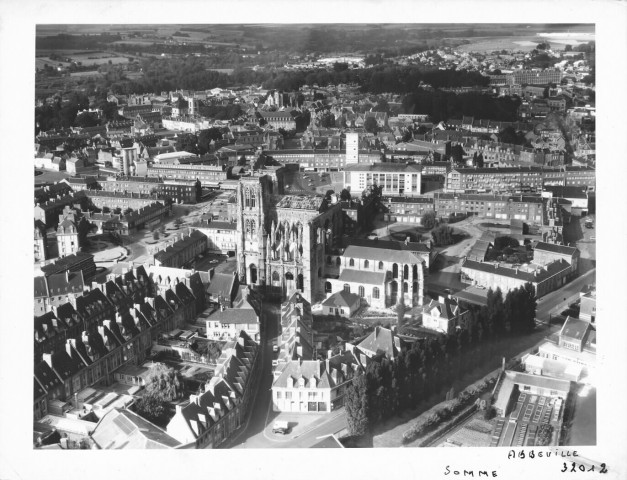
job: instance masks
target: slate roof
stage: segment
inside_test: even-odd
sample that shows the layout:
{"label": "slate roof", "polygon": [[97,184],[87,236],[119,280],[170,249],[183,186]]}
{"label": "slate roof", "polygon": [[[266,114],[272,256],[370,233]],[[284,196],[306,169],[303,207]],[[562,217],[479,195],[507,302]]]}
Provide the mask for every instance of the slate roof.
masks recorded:
{"label": "slate roof", "polygon": [[383,327],[377,326],[372,333],[357,345],[359,349],[377,354],[383,353],[388,358],[395,358],[400,352],[400,339],[394,335],[392,331]]}
{"label": "slate roof", "polygon": [[343,253],[343,257],[352,258],[367,259],[371,261],[376,261],[393,262],[401,264],[418,264],[422,262],[422,258],[413,252],[419,252],[428,253],[429,249],[426,245],[414,242],[410,242],[407,244],[400,242],[359,239],[359,241],[351,240]]}
{"label": "slate roof", "polygon": [[496,264],[488,262],[482,262],[466,259],[462,264],[463,268],[491,273],[511,278],[515,278],[525,282],[541,282],[550,277],[560,272],[571,268],[569,263],[562,259],[551,263],[540,268],[537,274],[535,270],[529,272],[519,269],[509,268],[505,266],[500,266],[496,268]]}
{"label": "slate roof", "polygon": [[44,297],[62,296],[70,294],[79,295],[83,293],[84,287],[84,283],[82,271],[74,272],[66,272],[47,276],[34,277],[35,298]]}
{"label": "slate roof", "polygon": [[536,245],[534,250],[538,250],[561,254],[571,256],[575,255],[578,250],[576,247],[572,247],[542,242],[538,242]]}
{"label": "slate roof", "polygon": [[207,292],[213,296],[221,296],[228,300],[232,300],[232,296],[234,293],[234,288],[237,281],[236,276],[232,274],[220,273],[216,273],[211,280]]}
{"label": "slate roof", "polygon": [[430,313],[433,309],[437,308],[439,311],[439,315],[440,317],[448,320],[452,319],[463,313],[457,302],[453,299],[448,298],[444,298],[444,303],[439,302],[432,299],[424,309]]}
{"label": "slate roof", "polygon": [[93,255],[82,252],[78,252],[58,259],[53,263],[40,267],[45,276],[63,272],[67,270],[71,270],[83,262],[93,261]]}
{"label": "slate roof", "polygon": [[360,299],[359,295],[342,290],[333,294],[322,303],[323,306],[341,306],[352,307],[355,303],[359,303]]}
{"label": "slate roof", "polygon": [[351,283],[357,283],[374,285],[379,286],[383,285],[385,281],[385,272],[374,272],[351,269],[345,268],[341,273],[339,277],[340,281]]}
{"label": "slate roof", "polygon": [[34,366],[34,376],[43,387],[48,392],[53,389],[62,385],[62,382],[59,378],[53,371],[48,364],[48,363],[42,360]]}
{"label": "slate roof", "polygon": [[77,358],[69,356],[66,350],[62,350],[52,354],[52,368],[59,377],[64,381],[72,377],[81,371],[86,365]]}
{"label": "slate roof", "polygon": [[243,308],[245,309],[237,308],[232,309],[228,308],[223,311],[218,310],[208,317],[207,320],[214,321],[219,321],[225,324],[253,324],[258,323],[258,318],[256,313],[253,309]]}

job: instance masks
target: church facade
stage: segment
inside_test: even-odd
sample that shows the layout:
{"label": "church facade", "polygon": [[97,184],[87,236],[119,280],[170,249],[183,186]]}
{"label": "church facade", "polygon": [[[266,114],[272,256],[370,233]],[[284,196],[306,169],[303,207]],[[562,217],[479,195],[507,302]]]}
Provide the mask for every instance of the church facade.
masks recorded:
{"label": "church facade", "polygon": [[341,205],[336,199],[310,195],[299,196],[282,194],[282,173],[280,168],[261,170],[249,177],[241,177],[237,190],[237,259],[240,282],[264,288],[266,292],[273,293],[285,299],[299,289],[308,301],[313,301],[324,295],[322,280],[325,274],[325,253],[333,249],[341,237],[342,227],[342,216]]}

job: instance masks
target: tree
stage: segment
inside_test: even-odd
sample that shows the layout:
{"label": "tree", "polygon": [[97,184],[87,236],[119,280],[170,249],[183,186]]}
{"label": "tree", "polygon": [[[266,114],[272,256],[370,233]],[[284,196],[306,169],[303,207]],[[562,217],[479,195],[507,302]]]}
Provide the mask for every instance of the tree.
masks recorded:
{"label": "tree", "polygon": [[319,124],[321,128],[331,128],[335,127],[335,117],[331,112],[327,111],[320,116]]}
{"label": "tree", "polygon": [[346,188],[344,188],[340,193],[340,199],[343,201],[350,201],[352,197],[351,196],[350,191]]}
{"label": "tree", "polygon": [[347,388],[345,400],[346,415],[349,434],[355,436],[360,436],[366,434],[370,428],[369,415],[369,405],[367,393],[366,376],[362,374],[355,378],[351,384]]}
{"label": "tree", "polygon": [[171,401],[179,398],[182,394],[182,386],[180,381],[178,372],[172,368],[160,363],[156,363],[151,369],[146,379],[146,392],[157,397],[165,401]]}
{"label": "tree", "polygon": [[462,164],[463,162],[463,156],[465,152],[464,151],[461,145],[454,145],[451,149],[451,156],[453,160],[456,164]]}
{"label": "tree", "polygon": [[376,118],[372,116],[370,116],[365,119],[364,124],[364,128],[367,132],[376,134],[378,131],[378,124]]}
{"label": "tree", "polygon": [[572,52],[573,48],[571,44],[566,44],[565,47],[564,51],[567,52]]}
{"label": "tree", "polygon": [[487,300],[486,309],[484,314],[489,333],[495,335],[500,335],[504,330],[504,317],[505,313],[504,309],[502,292],[500,288],[497,288],[494,292],[491,287],[487,293]]}
{"label": "tree", "polygon": [[450,226],[446,225],[441,225],[432,230],[431,234],[435,245],[439,246],[443,246],[450,245],[454,243],[453,230]]}
{"label": "tree", "polygon": [[216,127],[211,128],[203,130],[198,134],[198,138],[197,145],[199,153],[202,155],[210,151],[211,144],[212,141],[217,141],[222,139],[222,133],[220,129]]}
{"label": "tree", "polygon": [[87,112],[83,112],[78,115],[77,116],[74,122],[75,126],[84,128],[85,127],[93,127],[98,125],[98,121],[91,114]]}
{"label": "tree", "polygon": [[371,184],[362,193],[362,199],[372,198],[373,202],[378,203],[382,196],[382,191],[383,187],[375,184]]}
{"label": "tree", "polygon": [[436,223],[436,217],[435,212],[431,211],[429,211],[422,215],[421,220],[421,225],[427,229],[431,229],[435,227]]}
{"label": "tree", "polygon": [[134,403],[135,410],[138,414],[144,417],[149,421],[159,423],[167,413],[167,402],[153,394],[147,393]]}
{"label": "tree", "polygon": [[507,236],[500,236],[495,239],[494,244],[494,248],[497,250],[503,250],[508,247],[513,248],[519,246],[519,241],[513,237]]}

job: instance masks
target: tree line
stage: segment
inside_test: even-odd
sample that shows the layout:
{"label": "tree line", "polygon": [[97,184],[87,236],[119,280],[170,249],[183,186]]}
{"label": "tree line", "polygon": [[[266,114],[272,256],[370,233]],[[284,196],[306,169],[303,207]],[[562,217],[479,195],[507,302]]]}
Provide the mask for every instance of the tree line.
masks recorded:
{"label": "tree line", "polygon": [[468,328],[459,330],[453,334],[419,340],[393,360],[383,356],[376,357],[366,368],[364,374],[355,378],[347,390],[345,400],[349,433],[355,436],[367,434],[377,424],[404,410],[417,407],[421,402],[449,387],[457,379],[492,358],[494,341],[509,335],[518,335],[530,333],[534,329],[536,304],[534,286],[529,283],[517,289],[508,292],[504,299],[500,289],[488,291],[487,305],[478,309],[470,309],[472,318]]}

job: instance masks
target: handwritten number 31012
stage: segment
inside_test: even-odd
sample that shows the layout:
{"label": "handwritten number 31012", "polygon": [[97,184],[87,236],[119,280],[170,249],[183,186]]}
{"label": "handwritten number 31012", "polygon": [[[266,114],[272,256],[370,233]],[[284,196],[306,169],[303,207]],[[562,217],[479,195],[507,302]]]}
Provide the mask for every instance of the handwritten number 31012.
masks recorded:
{"label": "handwritten number 31012", "polygon": [[[562,473],[569,472],[595,472],[595,465],[587,466],[582,464],[578,464],[574,462],[570,462],[570,469],[567,462],[563,462],[563,467],[561,471]],[[601,463],[599,467],[600,468],[599,473],[603,474],[607,472],[607,468],[605,463]]]}

